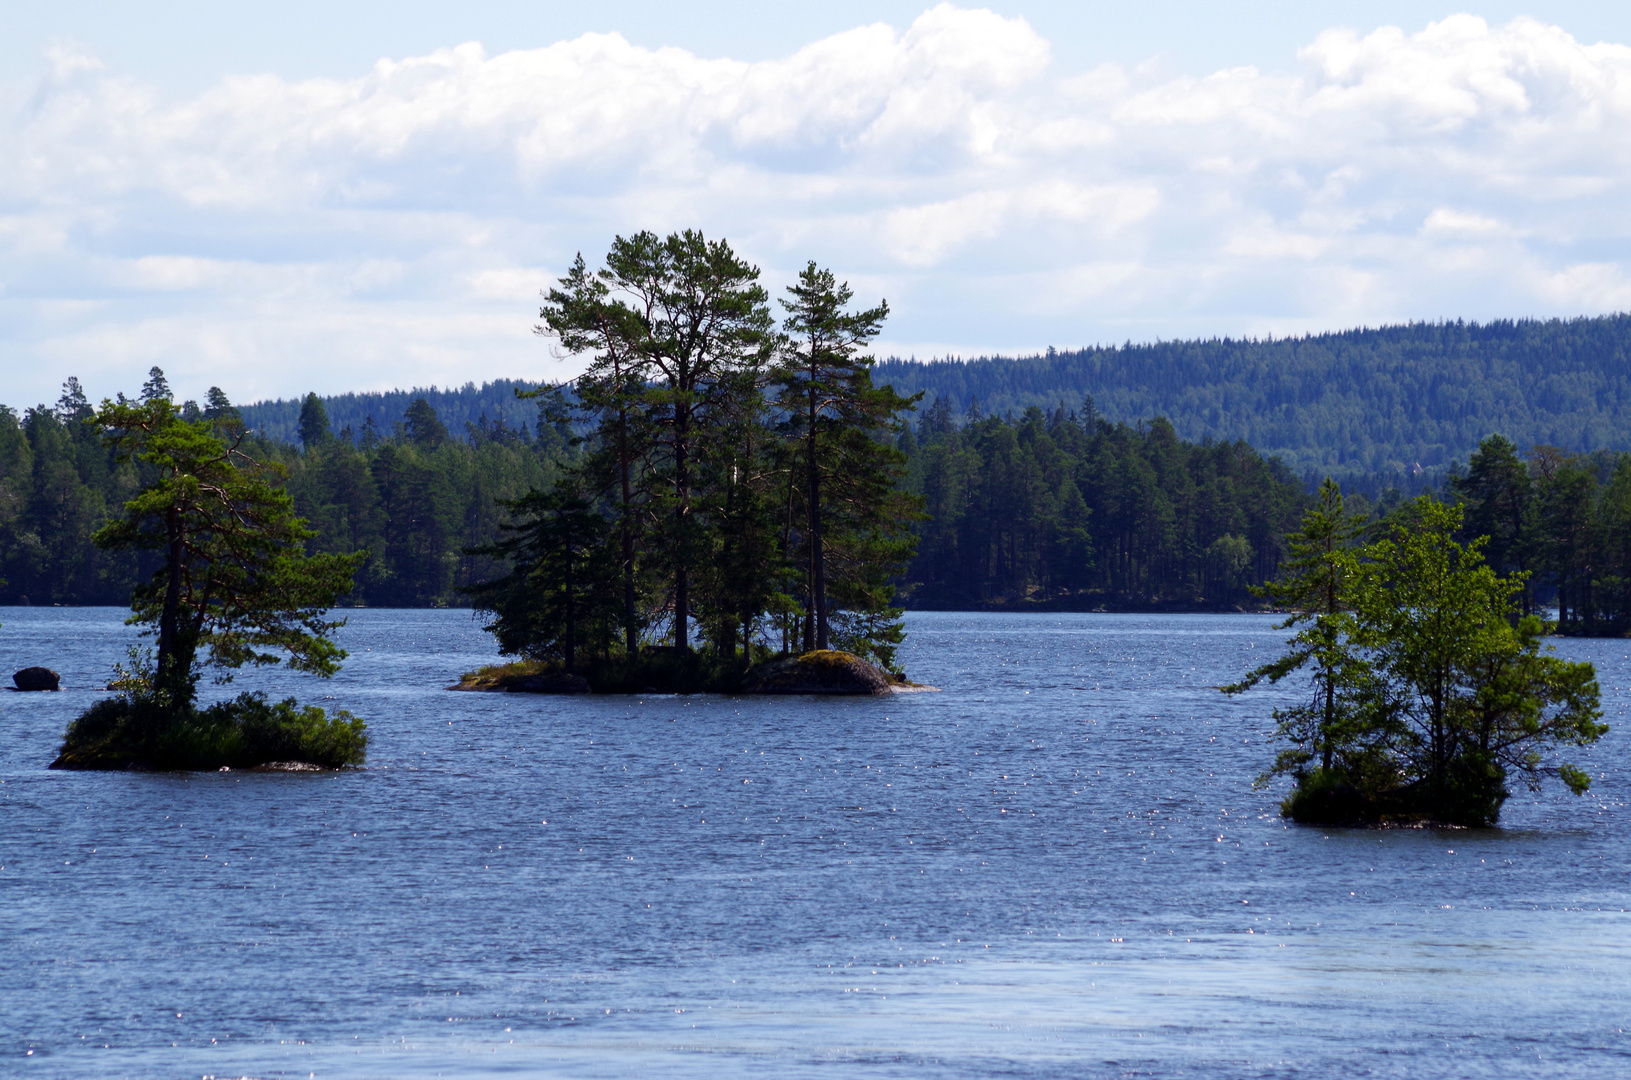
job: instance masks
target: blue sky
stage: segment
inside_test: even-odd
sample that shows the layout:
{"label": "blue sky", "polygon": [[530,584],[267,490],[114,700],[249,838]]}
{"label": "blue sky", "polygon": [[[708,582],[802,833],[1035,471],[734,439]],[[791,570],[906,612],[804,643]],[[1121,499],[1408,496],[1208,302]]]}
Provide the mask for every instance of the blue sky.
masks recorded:
{"label": "blue sky", "polygon": [[530,333],[537,295],[580,249],[592,260],[616,233],[695,226],[731,240],[778,289],[812,257],[895,309],[880,351],[920,356],[1028,350],[1131,339],[1290,333],[1409,319],[1576,315],[1631,308],[1626,202],[1631,129],[1631,5],[1354,3],[1017,3],[987,8],[839,2],[777,11],[762,4],[340,3],[7,3],[0,12],[0,304],[1,401],[20,407],[54,399],[64,377],[78,374],[94,396],[135,390],[154,362],[190,397],[217,383],[236,400],[499,377],[567,378],[575,362]]}

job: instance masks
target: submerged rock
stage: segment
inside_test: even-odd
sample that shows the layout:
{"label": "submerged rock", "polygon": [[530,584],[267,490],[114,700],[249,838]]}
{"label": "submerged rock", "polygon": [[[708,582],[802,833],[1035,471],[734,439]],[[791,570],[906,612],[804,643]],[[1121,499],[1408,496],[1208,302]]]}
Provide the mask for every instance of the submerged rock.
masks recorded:
{"label": "submerged rock", "polygon": [[893,692],[894,680],[874,665],[850,653],[837,650],[818,650],[794,657],[768,662],[751,669],[743,678],[740,692],[748,694],[817,695],[839,695],[862,696],[885,695]]}
{"label": "submerged rock", "polygon": [[59,675],[54,671],[45,667],[33,666],[14,672],[13,679],[16,689],[20,691],[57,691],[60,687]]}
{"label": "submerged rock", "polygon": [[[319,765],[301,761],[273,761],[254,766],[247,771],[260,772],[327,772],[332,770]],[[229,771],[225,769],[220,771]]]}

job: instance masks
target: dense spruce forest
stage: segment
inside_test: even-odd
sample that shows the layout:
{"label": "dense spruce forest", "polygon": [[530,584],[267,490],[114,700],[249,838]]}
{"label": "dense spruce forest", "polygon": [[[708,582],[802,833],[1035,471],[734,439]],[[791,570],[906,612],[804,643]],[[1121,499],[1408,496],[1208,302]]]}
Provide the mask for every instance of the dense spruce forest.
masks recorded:
{"label": "dense spruce forest", "polygon": [[[332,432],[320,402],[311,398],[305,440],[291,444],[250,435],[242,446],[253,458],[285,466],[297,510],[318,533],[312,549],[322,552],[370,551],[348,602],[373,606],[437,606],[461,603],[456,587],[489,577],[495,564],[464,549],[491,541],[505,515],[497,500],[515,498],[552,481],[567,450],[566,437],[547,422],[526,433],[497,423],[471,424],[456,440],[428,403],[416,402],[389,432]],[[157,564],[152,553],[101,550],[90,536],[150,479],[141,463],[118,460],[97,429],[85,422],[95,411],[76,379],[69,379],[56,406],[37,406],[22,413],[0,408],[0,603],[124,605]],[[212,419],[235,412],[224,394],[215,389],[204,407],[186,402],[182,415]],[[143,394],[169,394],[156,368]]]}
{"label": "dense spruce forest", "polygon": [[927,515],[907,578],[911,605],[943,609],[1223,608],[1254,603],[1248,589],[1273,577],[1283,553],[1283,537],[1296,526],[1307,499],[1302,486],[1280,463],[1266,459],[1244,443],[1185,443],[1165,418],[1130,426],[1060,408],[1047,413],[1033,406],[1013,420],[970,412],[960,426],[942,398],[924,413],[909,444],[910,488],[924,498]]}
{"label": "dense spruce forest", "polygon": [[[1305,498],[1296,478],[1243,443],[1196,444],[1182,441],[1165,420],[1125,425],[1069,410],[1029,410],[1015,419],[955,413],[939,401],[910,420],[894,443],[905,456],[905,491],[923,498],[928,517],[914,524],[918,551],[899,581],[906,604],[923,607],[1225,607],[1252,602],[1245,588],[1273,576],[1282,533],[1294,525]],[[588,451],[573,438],[556,400],[510,402],[533,423],[466,422],[458,439],[425,398],[414,400],[390,431],[335,429],[322,400],[310,395],[291,443],[249,434],[246,450],[285,467],[297,510],[318,530],[314,551],[371,553],[347,602],[371,606],[456,606],[470,603],[460,589],[490,579],[503,568],[491,556],[471,552],[496,540],[508,513],[499,503],[551,485]],[[140,464],[118,461],[86,419],[94,411],[77,380],[70,379],[57,404],[0,412],[0,603],[121,604],[152,568],[132,553],[100,551],[89,538],[143,483]],[[203,407],[186,403],[183,414],[211,417],[238,411],[216,390]],[[156,370],[148,392],[167,393]]]}
{"label": "dense spruce forest", "polygon": [[1371,488],[1420,487],[1422,477],[1437,479],[1473,452],[1482,437],[1499,431],[1522,447],[1540,444],[1568,447],[1578,452],[1631,449],[1631,314],[1567,320],[1420,323],[1282,339],[1179,341],[1090,348],[1023,358],[880,362],[873,375],[906,395],[922,391],[961,410],[973,398],[989,414],[1019,413],[1027,407],[1079,406],[1088,394],[1101,414],[1118,421],[1165,415],[1185,440],[1246,441],[1266,455],[1278,457],[1310,487],[1325,475]]}
{"label": "dense spruce forest", "polygon": [[[480,438],[481,430],[497,428],[528,435],[537,418],[537,404],[516,398],[516,390],[535,391],[545,384],[511,379],[497,379],[478,385],[472,382],[456,388],[416,388],[408,390],[356,392],[327,396],[322,401],[334,435],[343,438],[348,430],[358,442],[390,436],[405,419],[409,408],[416,400],[426,400],[455,440],[468,442]],[[247,426],[265,439],[286,443],[298,442],[304,398],[271,400],[239,407],[239,412]]]}
{"label": "dense spruce forest", "polygon": [[[1065,353],[1017,361],[873,365],[872,377],[925,396],[893,443],[905,456],[903,492],[920,497],[926,516],[912,525],[917,550],[897,580],[903,603],[920,608],[1227,608],[1254,603],[1249,589],[1273,576],[1306,498],[1319,439],[1370,449],[1349,464],[1367,469],[1419,451],[1424,471],[1385,489],[1370,472],[1348,475],[1345,487],[1372,495],[1357,505],[1381,517],[1422,486],[1468,505],[1468,537],[1487,534],[1497,569],[1529,571],[1528,604],[1557,607],[1564,632],[1617,633],[1631,629],[1631,461],[1619,451],[1627,388],[1617,360],[1631,323],[1618,316],[1566,322],[1420,325],[1271,342],[1194,342]],[[317,398],[234,408],[221,390],[182,408],[190,416],[243,415],[250,452],[285,467],[298,511],[318,530],[314,550],[371,553],[347,602],[373,606],[468,605],[465,589],[502,572],[503,562],[486,553],[509,514],[500,503],[546,488],[584,456],[582,413],[560,395],[522,399],[536,384],[500,381],[454,391]],[[95,410],[77,380],[69,379],[57,403],[0,412],[0,603],[121,604],[150,569],[136,554],[99,551],[89,538],[141,485],[140,465],[118,461],[86,419]],[[1302,469],[1230,431],[1266,432]],[[156,368],[143,394],[169,392]],[[1177,401],[1171,416],[1138,405]]]}
{"label": "dense spruce forest", "polygon": [[[1281,339],[1180,341],[1055,351],[1031,357],[927,361],[884,359],[873,367],[874,379],[907,395],[924,392],[923,408],[942,398],[959,415],[975,400],[986,415],[1021,415],[1027,407],[1080,409],[1090,395],[1097,414],[1116,423],[1166,416],[1183,440],[1244,441],[1268,456],[1278,456],[1310,489],[1327,474],[1372,496],[1392,486],[1410,493],[1441,485],[1454,463],[1464,462],[1485,435],[1500,431],[1520,446],[1553,445],[1580,451],[1631,450],[1631,314],[1568,320],[1422,323]],[[424,396],[460,440],[467,422],[527,423],[531,414],[517,410],[512,390],[541,384],[504,380],[455,388],[338,395],[323,399],[337,430],[390,432],[413,400]],[[302,401],[280,400],[243,407],[244,420],[268,438],[293,442]]]}

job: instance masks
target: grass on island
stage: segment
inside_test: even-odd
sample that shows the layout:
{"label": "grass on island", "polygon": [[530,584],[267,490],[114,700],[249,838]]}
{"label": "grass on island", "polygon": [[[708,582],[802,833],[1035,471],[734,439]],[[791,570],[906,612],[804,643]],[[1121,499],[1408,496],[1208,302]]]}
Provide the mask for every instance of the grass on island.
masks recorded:
{"label": "grass on island", "polygon": [[69,726],[54,769],[138,769],[160,771],[246,769],[278,762],[298,762],[329,769],[360,765],[364,762],[368,738],[364,721],[342,709],[330,715],[317,706],[302,707],[292,698],[270,703],[262,693],[246,693],[204,708],[166,709],[139,695],[123,695],[96,702]]}

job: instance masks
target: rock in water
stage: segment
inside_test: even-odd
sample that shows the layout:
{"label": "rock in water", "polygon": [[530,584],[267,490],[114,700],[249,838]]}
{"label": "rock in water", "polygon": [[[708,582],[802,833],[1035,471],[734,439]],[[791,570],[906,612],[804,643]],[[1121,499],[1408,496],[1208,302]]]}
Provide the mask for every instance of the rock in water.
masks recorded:
{"label": "rock in water", "polygon": [[16,689],[20,691],[59,691],[59,675],[54,671],[45,667],[35,666],[22,669],[14,673],[13,679]]}
{"label": "rock in water", "polygon": [[891,694],[893,680],[877,667],[853,654],[837,650],[818,650],[798,656],[769,662],[751,669],[744,678],[741,691],[748,694],[819,695],[840,695],[863,696]]}

